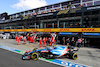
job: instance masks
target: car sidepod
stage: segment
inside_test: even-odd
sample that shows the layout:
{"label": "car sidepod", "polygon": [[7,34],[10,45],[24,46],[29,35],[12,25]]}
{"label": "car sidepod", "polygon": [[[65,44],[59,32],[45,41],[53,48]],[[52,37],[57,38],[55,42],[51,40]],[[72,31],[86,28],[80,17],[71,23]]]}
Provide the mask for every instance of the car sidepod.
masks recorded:
{"label": "car sidepod", "polygon": [[68,51],[68,49],[66,47],[62,46],[55,46],[57,47],[53,47],[55,48],[50,51],[51,52],[55,55],[61,56],[65,55]]}

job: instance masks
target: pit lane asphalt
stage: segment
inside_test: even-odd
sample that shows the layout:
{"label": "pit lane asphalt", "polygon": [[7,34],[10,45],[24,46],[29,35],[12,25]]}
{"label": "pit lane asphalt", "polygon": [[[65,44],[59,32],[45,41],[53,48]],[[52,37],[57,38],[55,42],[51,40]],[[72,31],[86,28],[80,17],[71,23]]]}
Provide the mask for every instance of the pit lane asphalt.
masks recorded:
{"label": "pit lane asphalt", "polygon": [[22,55],[9,51],[5,50],[0,48],[0,67],[61,67],[61,66],[50,63],[39,60],[36,61],[32,60],[23,60],[21,59]]}
{"label": "pit lane asphalt", "polygon": [[[78,59],[77,60],[73,60],[68,58],[58,58],[58,60],[62,60],[63,61],[75,63],[79,64],[86,65],[94,67],[100,67],[100,49],[96,48],[83,47],[82,49],[81,47],[77,53],[78,55]],[[30,43],[26,45],[21,43],[23,43],[23,41],[20,42],[18,46],[17,43],[14,39],[0,39],[0,45],[1,45],[13,48],[24,51],[30,50],[34,50],[32,49],[35,48],[36,45],[39,45],[35,43],[31,43],[27,42],[28,43]],[[59,46],[58,44],[57,46]],[[22,45],[21,46],[21,44],[22,44]]]}

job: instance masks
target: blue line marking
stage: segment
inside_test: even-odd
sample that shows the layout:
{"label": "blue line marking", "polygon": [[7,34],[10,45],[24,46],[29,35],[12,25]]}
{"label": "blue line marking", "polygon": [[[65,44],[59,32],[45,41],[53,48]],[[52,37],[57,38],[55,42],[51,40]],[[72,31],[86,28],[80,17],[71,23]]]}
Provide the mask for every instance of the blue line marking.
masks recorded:
{"label": "blue line marking", "polygon": [[64,66],[73,67],[89,67],[87,66],[86,66],[79,64],[74,63],[65,61],[54,59],[52,62],[60,64]]}

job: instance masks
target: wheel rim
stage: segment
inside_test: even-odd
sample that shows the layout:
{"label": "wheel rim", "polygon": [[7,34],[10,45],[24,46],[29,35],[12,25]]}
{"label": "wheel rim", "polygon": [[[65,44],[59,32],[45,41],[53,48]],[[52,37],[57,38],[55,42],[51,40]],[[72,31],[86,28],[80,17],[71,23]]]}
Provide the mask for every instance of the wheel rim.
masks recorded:
{"label": "wheel rim", "polygon": [[33,59],[37,58],[37,55],[35,53],[33,56]]}

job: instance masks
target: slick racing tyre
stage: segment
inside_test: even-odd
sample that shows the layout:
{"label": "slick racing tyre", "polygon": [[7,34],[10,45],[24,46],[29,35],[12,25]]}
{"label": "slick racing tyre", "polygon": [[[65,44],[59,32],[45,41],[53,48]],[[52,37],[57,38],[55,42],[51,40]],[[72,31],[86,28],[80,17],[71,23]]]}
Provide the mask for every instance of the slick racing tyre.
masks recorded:
{"label": "slick racing tyre", "polygon": [[39,56],[38,54],[34,52],[33,54],[32,52],[31,58],[34,60],[38,60]]}
{"label": "slick racing tyre", "polygon": [[72,56],[72,59],[76,60],[78,57],[78,56],[75,52]]}

